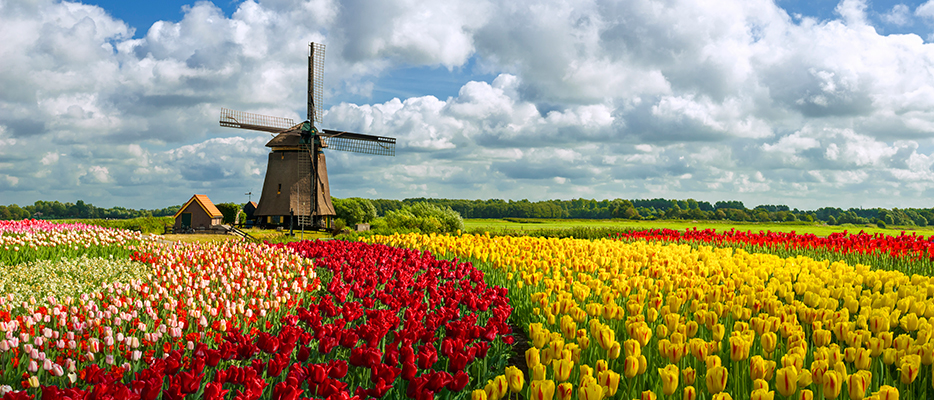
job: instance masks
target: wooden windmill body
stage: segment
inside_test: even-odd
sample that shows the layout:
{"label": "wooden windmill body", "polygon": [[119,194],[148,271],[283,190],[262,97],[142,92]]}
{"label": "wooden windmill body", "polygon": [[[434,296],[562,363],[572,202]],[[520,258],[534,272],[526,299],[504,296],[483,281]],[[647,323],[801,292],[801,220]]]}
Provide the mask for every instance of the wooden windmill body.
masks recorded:
{"label": "wooden windmill body", "polygon": [[221,126],[269,132],[276,134],[265,146],[270,148],[265,179],[259,203],[254,214],[259,224],[265,226],[278,226],[289,225],[315,229],[325,229],[330,227],[331,218],[336,214],[331,199],[324,149],[390,156],[394,155],[395,138],[330,130],[318,130],[313,123],[321,121],[321,113],[318,107],[321,103],[324,56],[324,44],[310,43],[309,48],[308,89],[308,119],[297,125],[290,119],[222,109],[220,119]]}

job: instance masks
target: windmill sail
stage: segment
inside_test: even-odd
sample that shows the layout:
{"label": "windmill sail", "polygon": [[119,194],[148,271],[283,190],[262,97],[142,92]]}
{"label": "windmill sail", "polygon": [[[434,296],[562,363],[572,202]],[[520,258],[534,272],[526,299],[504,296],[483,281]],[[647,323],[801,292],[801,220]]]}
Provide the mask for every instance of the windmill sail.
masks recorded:
{"label": "windmill sail", "polygon": [[263,131],[277,133],[293,127],[295,124],[292,119],[288,118],[276,117],[233,110],[222,108],[220,116],[220,126],[227,127]]}
{"label": "windmill sail", "polygon": [[325,45],[318,43],[309,43],[308,92],[308,97],[307,120],[313,122],[321,122],[321,109],[323,106],[323,83],[324,65]]}
{"label": "windmill sail", "polygon": [[322,137],[323,137],[328,149],[359,153],[377,155],[394,156],[395,138],[329,130],[324,130]]}

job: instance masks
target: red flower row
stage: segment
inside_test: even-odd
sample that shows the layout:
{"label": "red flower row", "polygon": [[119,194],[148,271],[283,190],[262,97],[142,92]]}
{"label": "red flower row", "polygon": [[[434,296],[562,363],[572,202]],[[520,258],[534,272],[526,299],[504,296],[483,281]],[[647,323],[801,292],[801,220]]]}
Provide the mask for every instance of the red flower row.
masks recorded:
{"label": "red flower row", "polygon": [[652,229],[620,233],[613,236],[618,239],[626,239],[657,240],[677,242],[698,242],[714,246],[727,245],[746,245],[797,250],[804,249],[826,250],[846,254],[854,253],[861,254],[883,254],[898,258],[934,260],[934,236],[927,238],[916,234],[893,236],[878,234],[870,235],[861,231],[855,235],[844,231],[830,234],[826,238],[811,234],[798,234],[793,231],[788,233],[782,232],[761,231],[757,232],[732,230],[719,232],[713,229],[700,230],[689,228],[683,231],[667,229]]}

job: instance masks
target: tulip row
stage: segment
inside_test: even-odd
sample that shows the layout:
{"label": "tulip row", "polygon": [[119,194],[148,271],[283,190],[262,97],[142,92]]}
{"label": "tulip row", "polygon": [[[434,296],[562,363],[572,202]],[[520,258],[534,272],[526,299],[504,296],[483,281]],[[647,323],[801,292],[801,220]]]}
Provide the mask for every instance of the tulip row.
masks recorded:
{"label": "tulip row", "polygon": [[[34,307],[51,307],[56,299],[75,298],[94,293],[109,284],[118,283],[126,284],[146,277],[150,272],[149,265],[121,258],[91,258],[83,255],[78,258],[65,258],[57,261],[47,260],[33,261],[16,265],[0,265],[0,293],[5,297],[0,300],[0,305],[7,302],[13,305],[27,302]],[[37,299],[37,294],[41,294]]]}
{"label": "tulip row", "polygon": [[[741,250],[637,241],[556,239],[478,235],[436,236],[409,234],[371,237],[363,240],[421,250],[474,261],[488,275],[488,282],[508,287],[517,320],[521,321],[534,347],[525,354],[531,380],[524,394],[537,400],[568,399],[597,400],[612,396],[649,399],[666,396],[690,400],[700,397],[719,399],[861,399],[925,398],[934,394],[934,297],[934,278],[802,257],[783,258],[767,254],[751,254]],[[494,379],[474,397],[497,400],[506,394]]]}
{"label": "tulip row", "polygon": [[802,255],[817,259],[827,259],[843,261],[852,264],[870,264],[877,268],[896,269],[908,274],[919,273],[930,275],[934,274],[934,237],[927,237],[913,233],[909,236],[903,232],[897,236],[878,234],[836,232],[824,237],[811,234],[800,234],[793,232],[764,232],[740,231],[733,229],[718,232],[713,229],[702,229],[690,228],[685,230],[659,229],[633,230],[612,235],[612,238],[624,241],[657,241],[665,243],[686,243],[694,246],[705,245],[719,247],[741,248],[749,252],[765,252],[786,258],[791,256]]}
{"label": "tulip row", "polygon": [[[117,271],[86,270],[81,281],[80,267],[109,268],[123,264],[127,272],[140,274],[133,279],[120,279],[102,284],[92,291],[73,297],[52,295],[48,292],[35,292],[36,301],[9,301],[11,293],[5,293],[0,304],[0,362],[7,366],[0,378],[0,384],[12,389],[34,388],[41,385],[60,387],[85,387],[94,383],[82,378],[81,371],[93,368],[130,373],[177,349],[193,349],[198,342],[216,346],[234,325],[248,334],[273,328],[283,316],[292,311],[318,287],[311,262],[288,251],[254,244],[162,245],[144,241],[132,256],[134,267],[124,261],[85,261],[70,259],[49,265],[63,267],[56,271],[47,271],[48,275],[71,275],[77,287],[88,288],[98,283],[102,275],[118,278]],[[38,289],[54,289],[58,286],[45,286]],[[34,264],[21,264],[25,269]]]}
{"label": "tulip row", "polygon": [[[166,246],[147,241],[133,247],[132,260],[80,258],[15,265],[18,292],[4,291],[0,297],[0,363],[6,366],[0,375],[0,398],[185,398],[297,398],[301,396],[346,400],[354,396],[425,399],[452,395],[487,380],[487,371],[505,368],[511,310],[505,289],[485,283],[484,274],[467,263],[440,261],[420,252],[358,243],[332,241],[272,246],[232,243]],[[319,286],[314,267],[334,278]],[[31,289],[35,302],[23,295]],[[55,280],[68,277],[67,284]]]}
{"label": "tulip row", "polygon": [[143,241],[144,237],[138,232],[100,227],[78,223],[60,224],[38,220],[23,220],[19,221],[0,221],[0,264],[13,265],[36,260],[70,258],[86,255],[90,257],[101,257],[112,256],[125,257],[129,255],[131,246]]}

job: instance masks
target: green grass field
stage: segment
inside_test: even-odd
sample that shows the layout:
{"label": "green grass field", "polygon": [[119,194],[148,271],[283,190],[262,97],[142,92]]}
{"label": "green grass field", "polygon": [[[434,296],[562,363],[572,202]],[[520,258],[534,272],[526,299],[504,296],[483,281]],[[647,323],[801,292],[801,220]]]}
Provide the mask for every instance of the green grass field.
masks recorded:
{"label": "green grass field", "polygon": [[826,236],[832,233],[846,231],[856,233],[862,230],[869,234],[880,233],[897,236],[903,231],[909,234],[913,232],[926,236],[934,234],[934,227],[897,227],[879,228],[874,225],[865,225],[859,226],[851,224],[832,226],[801,222],[789,223],[760,223],[725,221],[656,220],[652,221],[617,220],[566,220],[544,219],[464,219],[465,228],[468,232],[489,231],[490,233],[529,232],[544,230],[591,228],[603,230],[616,229],[669,229],[682,230],[690,228],[711,229],[722,231],[733,229],[756,232],[761,231],[806,233],[821,236]]}

